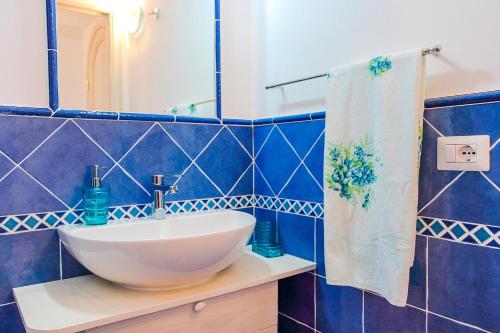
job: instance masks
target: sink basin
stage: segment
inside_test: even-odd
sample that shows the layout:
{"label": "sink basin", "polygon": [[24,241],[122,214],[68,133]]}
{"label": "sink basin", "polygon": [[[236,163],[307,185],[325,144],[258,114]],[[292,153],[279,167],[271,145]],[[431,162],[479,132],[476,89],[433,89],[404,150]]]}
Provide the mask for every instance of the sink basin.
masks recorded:
{"label": "sink basin", "polygon": [[243,252],[255,225],[255,218],[250,214],[229,210],[215,210],[209,212],[191,213],[172,215],[162,219],[132,219],[112,222],[102,226],[70,225],[59,227],[58,232],[63,244],[73,257],[94,274],[123,286],[135,289],[166,289],[182,287],[207,281],[220,271],[232,264]]}

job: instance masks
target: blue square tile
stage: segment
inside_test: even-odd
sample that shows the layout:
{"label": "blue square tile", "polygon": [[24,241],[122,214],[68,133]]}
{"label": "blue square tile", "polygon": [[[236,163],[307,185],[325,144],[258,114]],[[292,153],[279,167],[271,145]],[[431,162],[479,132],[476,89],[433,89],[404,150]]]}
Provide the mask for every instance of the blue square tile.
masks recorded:
{"label": "blue square tile", "polygon": [[313,261],[314,259],[314,231],[315,223],[314,218],[308,217],[285,213],[278,213],[278,226],[285,253],[291,254],[301,258]]}
{"label": "blue square tile", "polygon": [[500,192],[494,188],[479,172],[466,172],[431,204],[419,214],[425,216],[440,217],[453,220],[472,222],[483,224],[500,225],[500,209],[498,209],[498,204],[500,197]]}
{"label": "blue square tile", "polygon": [[229,130],[233,133],[249,154],[252,155],[252,127],[250,126],[228,126]]}
{"label": "blue square tile", "polygon": [[495,103],[475,104],[463,106],[458,106],[433,109],[429,109],[425,111],[425,117],[430,122],[444,135],[448,136],[475,135],[490,135],[493,143],[500,137],[500,128],[498,125],[500,122],[500,102]]}
{"label": "blue square tile", "polygon": [[6,175],[7,173],[13,169],[15,165],[7,158],[1,154],[0,155],[0,179]]}
{"label": "blue square tile", "polygon": [[256,195],[271,196],[275,196],[275,194],[270,187],[267,181],[262,174],[262,173],[258,167],[254,164],[254,194]]}
{"label": "blue square tile", "polygon": [[93,120],[87,120],[79,119],[75,122],[108,153],[116,160],[119,160],[133,145],[153,124],[152,122],[136,121]]}
{"label": "blue square tile", "polygon": [[420,308],[426,308],[426,260],[427,238],[422,236],[417,236],[416,240],[415,251],[415,256],[413,265],[410,270],[410,278],[409,283],[408,298],[407,303],[416,306]]}
{"label": "blue square tile", "polygon": [[279,312],[295,319],[311,327],[314,327],[314,275],[307,273],[302,274],[279,280],[278,289],[278,308]]}
{"label": "blue square tile", "polygon": [[418,333],[425,332],[426,322],[426,315],[424,311],[410,307],[397,307],[392,305],[382,298],[365,291],[364,299],[365,305],[365,332],[390,332],[413,333]]}
{"label": "blue square tile", "polygon": [[150,189],[143,189],[122,170],[119,167],[115,167],[107,176],[103,178],[102,184],[110,189],[110,205],[112,206],[136,204],[144,204],[152,201],[149,191],[144,191]]}
{"label": "blue square tile", "polygon": [[12,288],[55,280],[59,278],[59,239],[55,230],[45,230],[34,232],[20,233],[12,235],[5,235],[0,237],[0,304],[2,304],[14,301]]}
{"label": "blue square tile", "polygon": [[82,190],[89,178],[89,170],[88,165],[95,164],[109,167],[113,165],[113,161],[87,137],[82,132],[72,121],[69,121],[41,147],[22,164],[25,169],[59,197],[62,200],[71,207],[77,204],[82,199]]}
{"label": "blue square tile", "polygon": [[314,333],[315,331],[311,328],[300,323],[283,315],[279,314],[278,317],[278,333]]}
{"label": "blue square tile", "polygon": [[279,124],[278,126],[279,128],[297,152],[301,158],[304,158],[311,149],[316,142],[320,140],[320,137],[325,127],[325,120],[316,120],[314,121],[304,121],[289,123]]}
{"label": "blue square tile", "polygon": [[325,270],[324,243],[324,220],[320,218],[316,218],[316,256],[315,260],[317,265],[316,272],[321,275],[324,276],[326,275]]}
{"label": "blue square tile", "polygon": [[224,128],[216,138],[211,143],[198,159],[197,163],[202,169],[217,185],[221,189],[223,193],[228,193],[250,165],[252,161],[251,157],[235,139],[228,129]]}
{"label": "blue square tile", "polygon": [[249,167],[247,170],[239,180],[229,194],[229,196],[248,195],[253,194],[253,168]]}
{"label": "blue square tile", "polygon": [[211,198],[220,197],[224,194],[218,190],[200,170],[196,165],[191,165],[186,172],[178,182],[179,191],[172,195],[167,195],[167,201],[178,200],[184,200],[202,198]]}
{"label": "blue square tile", "polygon": [[362,332],[362,292],[356,288],[328,285],[325,278],[317,277],[316,284],[316,293],[317,329],[323,333],[338,332]]}
{"label": "blue square tile", "polygon": [[275,128],[271,132],[269,139],[265,143],[262,149],[258,153],[255,158],[257,164],[263,175],[268,182],[270,186],[275,193],[279,193],[287,182],[295,169],[299,166],[300,160],[286,141],[281,133]]}
{"label": "blue square tile", "polygon": [[498,250],[485,247],[474,246],[430,238],[429,243],[429,310],[459,321],[478,326],[486,330],[497,332],[500,331],[500,318],[497,313],[500,306],[500,289],[497,284],[500,279],[500,257]]}
{"label": "blue square tile", "polygon": [[61,258],[62,278],[64,279],[76,277],[84,275],[93,274],[83,266],[67,251],[65,247],[61,243]]}
{"label": "blue square tile", "polygon": [[324,142],[325,144],[324,133],[321,138],[315,145],[311,151],[307,156],[304,161],[305,164],[311,172],[319,184],[323,186],[324,172]]}
{"label": "blue square tile", "polygon": [[197,157],[198,155],[207,145],[221,129],[221,125],[205,124],[188,124],[177,123],[173,124],[161,124],[173,138],[188,154],[193,159]]}
{"label": "blue square tile", "polygon": [[134,147],[131,151],[123,160],[120,164],[137,180],[138,180],[145,189],[151,189],[151,177],[155,174],[181,174],[191,163],[190,159],[170,138],[159,125],[155,125],[155,127],[145,136],[141,142]]}
{"label": "blue square tile", "polygon": [[63,120],[57,119],[37,117],[5,116],[0,122],[0,148],[13,160],[18,163],[30,153],[44,140],[63,123]]}
{"label": "blue square tile", "polygon": [[475,333],[484,332],[468,326],[458,323],[452,321],[429,313],[428,324],[428,333]]}
{"label": "blue square tile", "polygon": [[273,129],[274,125],[264,125],[260,126],[255,126],[253,127],[254,135],[253,141],[255,156],[260,151],[264,143],[268,138],[271,131]]}
{"label": "blue square tile", "polygon": [[14,303],[12,304],[0,306],[0,332],[9,333],[22,333],[26,332],[23,325],[21,317],[18,310],[17,305]]}
{"label": "blue square tile", "polygon": [[64,210],[68,208],[24,172],[17,168],[5,178],[0,184],[0,215],[18,214],[38,212],[42,212]]}
{"label": "blue square tile", "polygon": [[284,198],[307,201],[308,202],[315,202],[320,203],[324,201],[324,196],[323,192],[322,185],[317,182],[314,178],[311,172],[302,164],[295,173],[291,176],[290,180],[284,187],[282,192],[278,193],[278,197]]}

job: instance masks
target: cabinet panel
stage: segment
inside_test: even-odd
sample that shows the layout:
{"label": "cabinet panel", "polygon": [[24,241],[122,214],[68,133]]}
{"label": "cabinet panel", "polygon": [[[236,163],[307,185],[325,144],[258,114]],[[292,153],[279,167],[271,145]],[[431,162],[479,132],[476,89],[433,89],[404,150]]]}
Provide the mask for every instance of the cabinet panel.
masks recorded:
{"label": "cabinet panel", "polygon": [[258,332],[268,333],[277,332],[269,329],[277,325],[277,281],[213,298],[203,300],[205,306],[197,305],[203,308],[197,312],[193,310],[197,303],[190,304],[140,317],[88,330],[89,333],[113,333],[117,332],[124,333],[190,333],[194,332],[201,333],[251,333]]}

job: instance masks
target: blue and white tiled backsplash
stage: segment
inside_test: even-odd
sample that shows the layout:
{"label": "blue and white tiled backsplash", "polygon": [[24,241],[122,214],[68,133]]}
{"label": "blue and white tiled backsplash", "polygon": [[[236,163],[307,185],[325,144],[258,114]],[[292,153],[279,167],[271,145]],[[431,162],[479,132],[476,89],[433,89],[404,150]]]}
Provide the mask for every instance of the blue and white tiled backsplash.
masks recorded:
{"label": "blue and white tiled backsplash", "polygon": [[183,174],[178,183],[180,191],[169,198],[169,212],[188,211],[215,208],[244,208],[252,205],[252,128],[248,126],[233,126],[210,124],[190,124],[70,119],[5,116],[0,123],[0,233],[11,233],[55,227],[63,223],[79,223],[82,215],[81,198],[82,189],[88,181],[88,164],[99,164],[109,168],[103,179],[104,184],[110,188],[111,196],[110,218],[139,217],[149,214],[147,204],[151,203],[150,190],[151,175],[156,174]]}
{"label": "blue and white tiled backsplash", "polygon": [[[153,174],[183,174],[178,183],[180,191],[168,199],[168,211],[172,213],[231,207],[253,213],[259,219],[275,219],[279,222],[285,249],[289,253],[318,262],[318,271],[280,282],[280,326],[285,331],[303,330],[307,332],[360,331],[361,326],[371,332],[390,313],[394,329],[407,328],[408,316],[420,327],[408,331],[444,331],[455,321],[481,331],[500,331],[500,324],[491,313],[497,302],[498,291],[485,290],[499,274],[487,261],[498,260],[500,244],[500,211],[499,206],[500,164],[500,102],[426,109],[421,166],[416,259],[410,283],[409,307],[403,316],[370,293],[344,288],[336,289],[325,284],[323,250],[323,175],[324,113],[259,120],[252,125],[158,122],[120,120],[70,119],[21,116],[0,116],[0,248],[5,259],[0,262],[0,320],[7,315],[13,328],[20,321],[11,291],[12,287],[77,276],[88,272],[72,258],[60,244],[55,229],[58,225],[82,222],[81,191],[88,177],[87,164],[98,164],[109,167],[103,182],[111,191],[110,219],[144,217],[150,214],[150,181]],[[436,140],[440,135],[490,134],[491,138],[491,172],[436,171]],[[463,288],[482,296],[480,311],[468,305],[453,306],[448,302],[459,303]],[[332,314],[332,299],[345,300],[342,313]],[[465,264],[477,271],[469,281],[461,274]],[[442,272],[448,265],[450,272]]]}

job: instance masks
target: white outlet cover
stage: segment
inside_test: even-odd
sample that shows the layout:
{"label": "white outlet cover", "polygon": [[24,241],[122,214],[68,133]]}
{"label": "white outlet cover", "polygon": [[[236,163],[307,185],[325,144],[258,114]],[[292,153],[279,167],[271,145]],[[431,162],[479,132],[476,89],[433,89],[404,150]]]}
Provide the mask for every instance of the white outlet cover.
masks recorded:
{"label": "white outlet cover", "polygon": [[[440,170],[469,171],[490,171],[490,135],[478,135],[476,136],[461,136],[439,137],[437,140],[437,169]],[[461,158],[450,158],[450,147],[455,146],[457,152],[463,145],[469,145],[475,149],[475,159],[472,159],[472,162],[460,162]]]}

